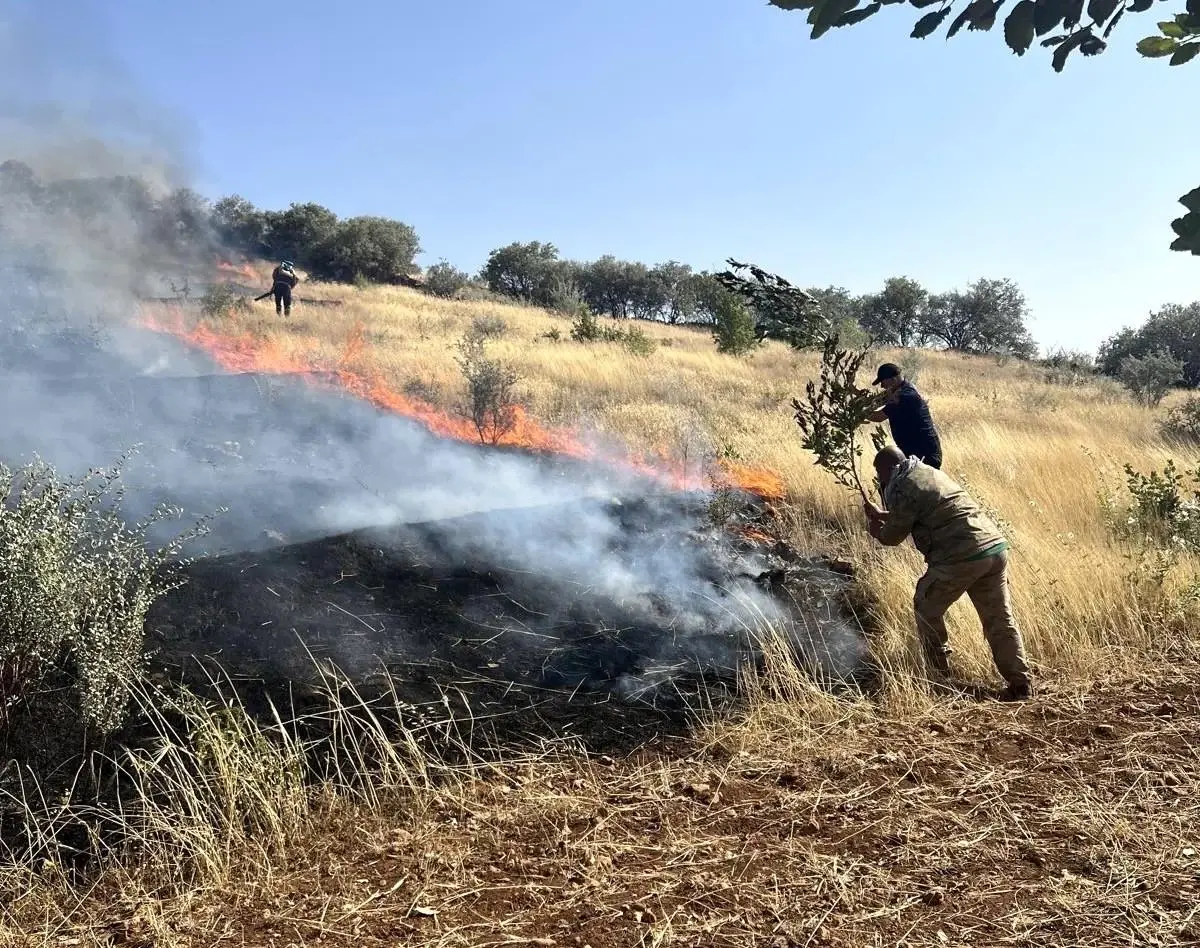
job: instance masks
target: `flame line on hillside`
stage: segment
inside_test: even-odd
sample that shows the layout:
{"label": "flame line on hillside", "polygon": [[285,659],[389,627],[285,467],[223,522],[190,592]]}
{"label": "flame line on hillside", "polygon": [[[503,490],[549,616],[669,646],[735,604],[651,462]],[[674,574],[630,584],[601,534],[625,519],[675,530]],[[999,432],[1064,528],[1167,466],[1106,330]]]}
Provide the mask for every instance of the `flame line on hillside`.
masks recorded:
{"label": "flame line on hillside", "polygon": [[[285,351],[277,341],[247,333],[221,333],[200,321],[189,327],[182,311],[175,307],[166,308],[170,318],[164,319],[142,307],[136,321],[142,328],[172,336],[208,354],[221,368],[234,373],[297,374],[312,384],[347,392],[380,409],[416,421],[436,436],[468,443],[480,443],[473,422],[452,416],[428,403],[391,389],[378,372],[365,373],[348,367],[366,352],[362,326],[355,326],[335,368],[323,368],[316,360],[311,342],[297,351]],[[682,464],[663,457],[650,458],[630,452],[623,457],[608,456],[588,445],[577,431],[549,429],[530,417],[522,405],[516,407],[513,427],[498,439],[496,447],[514,447],[533,452],[597,461],[647,477],[681,490],[704,490],[716,487],[739,488],[767,499],[779,499],[786,493],[781,479],[775,473],[720,459],[719,470],[704,475],[687,472]]]}

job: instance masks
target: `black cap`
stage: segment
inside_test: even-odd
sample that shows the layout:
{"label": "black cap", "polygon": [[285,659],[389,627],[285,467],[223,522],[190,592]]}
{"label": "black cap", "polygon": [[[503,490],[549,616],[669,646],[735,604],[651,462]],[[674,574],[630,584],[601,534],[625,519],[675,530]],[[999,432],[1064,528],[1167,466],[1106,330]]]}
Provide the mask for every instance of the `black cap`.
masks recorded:
{"label": "black cap", "polygon": [[890,363],[886,363],[879,366],[876,377],[872,384],[877,386],[885,379],[902,377],[902,371],[898,365]]}

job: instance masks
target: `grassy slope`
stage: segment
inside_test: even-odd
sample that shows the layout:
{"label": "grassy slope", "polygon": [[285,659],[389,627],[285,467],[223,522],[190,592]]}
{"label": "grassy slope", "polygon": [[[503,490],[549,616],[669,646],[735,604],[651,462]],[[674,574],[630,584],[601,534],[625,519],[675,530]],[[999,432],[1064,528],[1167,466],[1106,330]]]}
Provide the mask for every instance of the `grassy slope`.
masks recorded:
{"label": "grassy slope", "polygon": [[[868,543],[855,499],[811,464],[791,416],[790,402],[816,370],[816,358],[771,343],[749,360],[721,356],[704,331],[640,324],[664,346],[645,359],[632,356],[619,345],[572,343],[569,320],[538,310],[487,303],[444,302],[408,290],[302,286],[300,295],[345,300],[343,307],[297,307],[290,321],[278,320],[267,303],[227,328],[252,332],[277,356],[379,374],[396,390],[420,394],[450,412],[461,402],[463,385],[452,347],[477,316],[501,315],[510,328],[490,349],[522,374],[521,396],[535,418],[550,426],[580,426],[638,449],[689,458],[731,449],[743,462],[777,471],[786,483],[790,499],[780,507],[792,539],[802,546],[834,544],[859,565],[865,582],[879,598],[888,641],[879,646],[898,662],[908,647],[912,583],[921,562],[913,549],[882,552]],[[1037,369],[939,353],[920,353],[917,379],[943,435],[946,468],[1010,525],[1016,548],[1013,585],[1020,619],[1036,660],[1054,673],[1089,672],[1116,646],[1145,644],[1158,634],[1148,620],[1161,618],[1152,598],[1130,598],[1127,577],[1132,566],[1124,551],[1112,545],[1098,508],[1100,495],[1120,488],[1126,460],[1145,470],[1173,457],[1185,467],[1200,465],[1195,449],[1165,445],[1156,434],[1155,415],[1107,387],[1047,385]],[[953,611],[965,671],[981,679],[989,674],[989,661],[965,601]],[[557,327],[565,341],[553,342],[543,336]],[[360,328],[366,345],[351,346]],[[905,358],[903,354],[882,352],[880,358]]]}
{"label": "grassy slope", "polygon": [[[647,325],[667,346],[641,361],[616,346],[549,342],[541,334],[568,323],[539,311],[486,303],[441,303],[406,290],[303,287],[301,295],[345,298],[341,308],[299,307],[285,324],[263,303],[235,326],[269,338],[272,351],[337,366],[359,323],[367,330],[357,367],[452,408],[461,390],[451,345],[476,316],[499,313],[511,328],[492,348],[522,372],[524,397],[534,416],[548,424],[584,425],[640,448],[696,453],[697,447],[733,448],[745,462],[777,470],[790,488],[780,512],[795,541],[835,547],[854,561],[879,604],[883,633],[874,646],[893,672],[893,689],[877,706],[850,705],[813,694],[786,674],[736,721],[711,722],[689,743],[650,747],[626,760],[583,760],[564,751],[391,792],[386,779],[374,801],[282,804],[269,832],[225,839],[227,856],[191,883],[153,892],[163,869],[110,871],[82,901],[44,880],[12,904],[8,943],[45,944],[47,936],[148,945],[257,944],[528,944],[655,945],[1084,944],[1173,943],[1192,922],[1197,873],[1192,825],[1197,786],[1195,670],[1183,641],[1172,670],[1163,664],[1164,596],[1129,586],[1130,560],[1110,542],[1099,514],[1099,494],[1119,483],[1121,464],[1156,465],[1169,456],[1194,467],[1198,456],[1157,439],[1151,414],[1104,389],[1049,386],[1031,369],[936,354],[923,354],[918,379],[944,434],[947,468],[1012,525],[1016,607],[1047,690],[1035,704],[1014,708],[929,698],[911,682],[909,600],[920,562],[912,550],[880,552],[863,540],[860,510],[802,453],[787,403],[814,370],[814,358],[771,345],[748,361],[718,356],[705,333]],[[969,604],[955,607],[952,634],[963,676],[989,682],[993,674]]]}

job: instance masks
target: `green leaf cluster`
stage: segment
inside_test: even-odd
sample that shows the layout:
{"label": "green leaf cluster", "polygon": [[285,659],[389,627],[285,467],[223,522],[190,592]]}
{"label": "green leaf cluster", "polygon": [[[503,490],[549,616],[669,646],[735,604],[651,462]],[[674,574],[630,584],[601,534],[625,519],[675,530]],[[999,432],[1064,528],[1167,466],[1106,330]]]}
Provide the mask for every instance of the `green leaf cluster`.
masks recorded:
{"label": "green leaf cluster", "polygon": [[[1156,0],[1018,0],[1002,19],[1005,45],[1021,57],[1039,37],[1041,46],[1052,50],[1051,63],[1056,72],[1062,71],[1070,54],[1078,50],[1083,56],[1095,56],[1106,50],[1108,37],[1126,14],[1142,14],[1152,9]],[[1200,54],[1200,0],[1186,0],[1185,11],[1158,23],[1159,34],[1143,38],[1135,47],[1141,55],[1151,58],[1168,58],[1171,66],[1186,64]],[[820,36],[833,27],[852,25],[876,14],[882,5],[876,1],[860,8],[860,0],[769,0],[769,4],[785,11],[807,10],[812,39]],[[1171,223],[1176,236],[1169,249],[1200,255],[1200,187],[1180,199],[1189,212]],[[1007,0],[967,0],[946,31],[946,38],[952,37],[965,26],[971,30],[991,30]],[[884,3],[907,3],[917,9],[937,6],[917,19],[910,36],[920,39],[933,35],[955,11],[956,0],[884,0]]]}
{"label": "green leaf cluster", "polygon": [[[862,454],[862,446],[857,439],[857,431],[878,407],[878,395],[857,385],[857,375],[868,352],[866,348],[853,350],[840,347],[837,336],[828,336],[824,342],[819,380],[807,382],[804,401],[793,399],[794,418],[803,435],[802,445],[816,456],[815,463],[830,472],[842,486],[859,492],[865,502],[867,495],[858,473],[858,462]],[[877,450],[887,441],[878,427],[871,436]]]}
{"label": "green leaf cluster", "polygon": [[799,349],[816,345],[830,326],[815,297],[777,275],[770,273],[754,265],[727,259],[730,270],[715,274],[714,278],[721,287],[745,300],[752,309],[755,320],[755,336],[757,340],[774,339]]}

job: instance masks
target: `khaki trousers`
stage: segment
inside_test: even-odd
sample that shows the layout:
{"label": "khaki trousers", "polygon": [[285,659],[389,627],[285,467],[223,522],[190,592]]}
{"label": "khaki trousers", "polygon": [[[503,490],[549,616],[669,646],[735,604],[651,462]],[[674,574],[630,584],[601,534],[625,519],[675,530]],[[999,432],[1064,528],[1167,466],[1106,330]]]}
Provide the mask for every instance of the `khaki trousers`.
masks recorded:
{"label": "khaki trousers", "polygon": [[924,654],[933,671],[945,675],[949,669],[948,634],[944,614],[964,593],[969,596],[979,617],[996,666],[1001,675],[1011,686],[1028,686],[1031,682],[1022,637],[1014,619],[1009,592],[1007,550],[998,554],[969,562],[930,567],[917,584],[914,600],[917,627]]}

